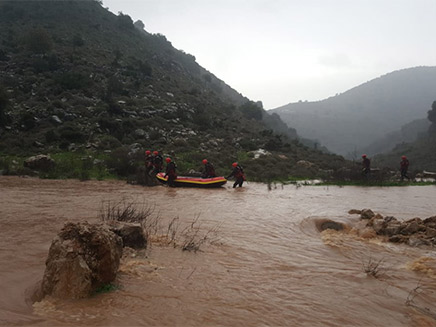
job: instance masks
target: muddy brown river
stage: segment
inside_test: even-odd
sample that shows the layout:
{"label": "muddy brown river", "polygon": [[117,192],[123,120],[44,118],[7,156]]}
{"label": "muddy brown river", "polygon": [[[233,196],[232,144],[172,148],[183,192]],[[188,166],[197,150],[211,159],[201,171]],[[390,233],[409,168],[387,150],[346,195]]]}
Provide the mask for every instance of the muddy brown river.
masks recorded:
{"label": "muddy brown river", "polygon": [[[393,215],[400,219],[419,217],[424,218],[436,215],[436,186],[376,188],[303,186],[287,185],[268,190],[267,185],[250,183],[240,189],[232,189],[230,184],[220,189],[172,189],[162,186],[146,188],[115,181],[40,180],[32,178],[0,177],[0,326],[385,326],[436,326],[436,254],[432,248],[416,248],[401,244],[388,243],[377,237],[359,237],[359,216],[347,214],[349,209],[370,208],[384,215]],[[178,216],[181,229],[196,220],[202,232],[217,230],[197,253],[184,251],[177,247],[154,243],[143,253],[131,254],[122,262],[115,291],[95,295],[89,299],[69,301],[47,299],[33,303],[30,296],[43,275],[50,242],[66,222],[97,221],[102,202],[122,200],[151,205],[164,224]],[[325,219],[330,219],[347,224],[350,228],[343,232],[325,231],[320,233],[316,226]],[[363,268],[370,261],[381,261],[377,278],[367,275]]]}

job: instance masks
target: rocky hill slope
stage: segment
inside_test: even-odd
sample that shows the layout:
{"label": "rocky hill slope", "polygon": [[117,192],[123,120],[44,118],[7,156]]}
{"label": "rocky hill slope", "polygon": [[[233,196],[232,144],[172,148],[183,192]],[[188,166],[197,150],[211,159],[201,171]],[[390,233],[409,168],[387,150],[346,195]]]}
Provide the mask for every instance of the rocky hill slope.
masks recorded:
{"label": "rocky hill slope", "polygon": [[351,157],[356,153],[361,153],[362,149],[386,135],[399,129],[404,125],[418,119],[425,119],[429,104],[435,100],[436,80],[436,67],[416,67],[393,72],[377,78],[343,93],[318,102],[307,102],[293,103],[271,110],[276,113],[290,126],[296,128],[298,134],[304,137],[318,140],[331,151]]}
{"label": "rocky hill slope", "polygon": [[[181,169],[195,168],[205,156],[213,160],[218,167],[228,167],[233,160],[245,162],[256,168],[252,173],[259,176],[273,169],[275,176],[288,176],[296,172],[296,161],[305,160],[314,163],[314,167],[329,169],[337,168],[345,164],[343,158],[329,155],[309,149],[298,141],[295,130],[288,128],[277,115],[269,115],[259,105],[244,97],[197,63],[194,56],[175,49],[163,35],[146,33],[140,21],[134,23],[127,14],[115,15],[104,9],[99,1],[1,1],[0,6],[0,152],[4,155],[25,155],[37,153],[116,153],[119,161],[123,152],[114,150],[124,148],[141,153],[145,149],[158,150],[177,159]],[[271,157],[251,163],[255,155],[249,152],[260,148],[269,151]],[[303,175],[316,172],[314,168],[299,171]]]}

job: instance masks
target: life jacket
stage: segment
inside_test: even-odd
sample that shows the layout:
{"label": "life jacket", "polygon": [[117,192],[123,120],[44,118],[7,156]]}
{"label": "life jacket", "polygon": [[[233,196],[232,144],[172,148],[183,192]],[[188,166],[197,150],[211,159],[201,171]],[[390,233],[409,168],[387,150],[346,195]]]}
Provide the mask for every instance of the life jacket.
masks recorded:
{"label": "life jacket", "polygon": [[208,162],[208,163],[205,164],[205,173],[206,177],[216,177],[215,169],[214,168],[212,164]]}
{"label": "life jacket", "polygon": [[409,164],[409,163],[408,159],[404,159],[406,160],[402,160],[400,163],[400,165],[401,169],[405,169],[408,168]]}
{"label": "life jacket", "polygon": [[166,169],[166,175],[171,176],[176,176],[176,168],[177,168],[176,164],[172,161],[168,163]]}
{"label": "life jacket", "polygon": [[369,169],[370,167],[370,159],[366,158],[364,158],[363,161],[363,166],[365,169]]}
{"label": "life jacket", "polygon": [[245,177],[244,172],[242,166],[238,165],[235,168],[234,172],[234,176],[236,179],[243,178],[244,181],[245,179]]}

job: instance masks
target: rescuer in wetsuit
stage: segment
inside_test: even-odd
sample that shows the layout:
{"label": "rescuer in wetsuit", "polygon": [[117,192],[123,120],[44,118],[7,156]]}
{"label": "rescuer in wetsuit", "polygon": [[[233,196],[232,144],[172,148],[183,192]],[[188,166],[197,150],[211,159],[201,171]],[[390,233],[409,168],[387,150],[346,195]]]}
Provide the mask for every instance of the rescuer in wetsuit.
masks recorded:
{"label": "rescuer in wetsuit", "polygon": [[204,171],[202,175],[202,178],[211,178],[216,177],[216,175],[214,167],[207,159],[203,159],[202,163],[204,164]]}
{"label": "rescuer in wetsuit", "polygon": [[366,154],[363,154],[362,157],[362,163],[363,167],[362,171],[365,177],[368,178],[370,175],[370,161],[369,157],[368,159]]}
{"label": "rescuer in wetsuit", "polygon": [[406,156],[403,155],[401,158],[402,159],[400,163],[401,181],[403,181],[406,177],[409,181],[410,179],[407,174],[409,165],[409,161]]}
{"label": "rescuer in wetsuit", "polygon": [[154,151],[153,154],[154,155],[153,162],[153,175],[155,175],[160,172],[163,168],[163,159],[161,155],[160,155],[158,151]]}
{"label": "rescuer in wetsuit", "polygon": [[225,179],[227,179],[233,176],[234,176],[235,180],[235,184],[234,182],[233,187],[234,189],[238,184],[240,188],[241,187],[245,179],[246,179],[244,173],[242,166],[241,166],[236,162],[235,162],[231,165],[233,166],[233,170],[231,174]]}
{"label": "rescuer in wetsuit", "polygon": [[148,175],[152,171],[154,167],[153,164],[154,158],[152,154],[151,155],[151,151],[147,150],[145,153],[146,157],[145,158],[145,164],[146,172]]}
{"label": "rescuer in wetsuit", "polygon": [[174,181],[177,177],[176,170],[177,167],[175,163],[168,157],[166,159],[167,164],[166,169],[166,171],[164,177],[168,177],[167,183],[169,187],[175,187],[175,185]]}

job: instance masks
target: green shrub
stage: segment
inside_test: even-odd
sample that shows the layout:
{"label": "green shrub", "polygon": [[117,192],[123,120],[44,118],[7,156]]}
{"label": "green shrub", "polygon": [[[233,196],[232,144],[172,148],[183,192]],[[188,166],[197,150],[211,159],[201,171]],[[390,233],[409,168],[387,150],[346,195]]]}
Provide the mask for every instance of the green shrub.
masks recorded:
{"label": "green shrub", "polygon": [[21,117],[19,121],[20,125],[23,130],[27,131],[35,127],[36,125],[35,118],[34,120],[34,115],[29,112],[25,112]]}
{"label": "green shrub", "polygon": [[71,72],[69,73],[65,73],[61,75],[56,78],[57,81],[63,89],[67,90],[76,89],[84,89],[89,87],[92,83],[92,81],[87,75],[75,72]]}
{"label": "green shrub", "polygon": [[80,131],[78,129],[74,124],[66,124],[60,128],[59,129],[60,138],[71,143],[75,142],[80,143],[85,142],[86,138],[86,136]]}
{"label": "green shrub", "polygon": [[60,138],[59,134],[53,129],[49,129],[51,130],[46,131],[44,135],[47,143],[53,143],[59,140]]}

